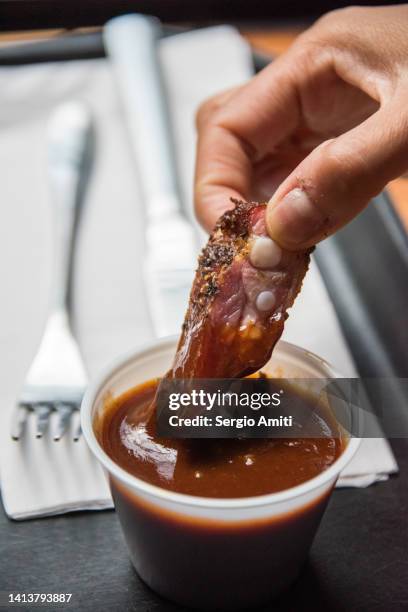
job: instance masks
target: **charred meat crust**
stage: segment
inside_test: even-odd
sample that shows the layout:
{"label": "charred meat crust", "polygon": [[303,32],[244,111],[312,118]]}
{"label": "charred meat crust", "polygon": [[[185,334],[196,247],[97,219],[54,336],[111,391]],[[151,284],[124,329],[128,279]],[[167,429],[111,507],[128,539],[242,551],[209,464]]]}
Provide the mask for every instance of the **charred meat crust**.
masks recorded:
{"label": "charred meat crust", "polygon": [[[172,369],[167,376],[184,377],[235,377],[247,375],[258,370],[268,361],[275,345],[282,333],[287,314],[286,310],[291,307],[301,287],[303,278],[307,270],[312,249],[295,253],[282,250],[282,261],[275,270],[260,270],[253,267],[249,260],[250,245],[254,235],[267,236],[262,213],[267,206],[261,203],[233,200],[235,207],[222,215],[200,256],[187,311]],[[265,290],[276,291],[277,306],[267,313],[253,311],[254,320],[247,323],[243,319],[243,311],[248,312],[246,304],[254,304],[254,297],[250,297],[249,281],[256,295]],[[256,277],[249,280],[248,274]]]}
{"label": "charred meat crust", "polygon": [[235,206],[234,208],[225,212],[218,221],[206,245],[199,256],[197,274],[201,280],[197,285],[197,276],[190,297],[189,309],[197,307],[201,310],[208,306],[210,301],[217,293],[223,270],[227,269],[238,254],[247,250],[245,240],[248,236],[249,222],[249,217],[251,210],[260,204],[253,202],[246,202],[231,198]]}
{"label": "charred meat crust", "polygon": [[231,238],[246,238],[248,234],[250,212],[255,208],[259,206],[260,204],[256,202],[245,202],[231,197],[231,201],[235,206],[233,209],[227,210],[219,219],[215,227],[215,233],[219,228],[222,232],[226,232]]}

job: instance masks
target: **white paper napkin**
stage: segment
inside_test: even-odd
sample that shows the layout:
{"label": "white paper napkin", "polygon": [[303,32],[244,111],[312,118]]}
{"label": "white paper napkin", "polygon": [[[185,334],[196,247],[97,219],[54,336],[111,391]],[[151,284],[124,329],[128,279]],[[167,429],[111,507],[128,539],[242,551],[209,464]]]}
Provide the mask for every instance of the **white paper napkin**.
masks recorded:
{"label": "white paper napkin", "polygon": [[[3,294],[0,306],[0,370],[1,374],[0,447],[0,471],[3,502],[10,517],[20,519],[81,509],[111,508],[112,503],[102,471],[91,456],[84,441],[74,443],[67,437],[58,443],[28,435],[20,443],[11,442],[9,435],[9,419],[40,337],[49,295],[53,246],[47,178],[45,132],[47,116],[57,103],[72,97],[85,99],[94,114],[96,126],[96,157],[80,227],[75,258],[72,309],[74,326],[90,377],[94,376],[115,357],[151,339],[153,334],[143,288],[141,269],[143,225],[143,202],[112,73],[106,60],[94,60],[0,69],[0,166],[2,170],[0,241],[0,272]],[[164,39],[160,46],[177,152],[177,160],[186,210],[192,221],[192,184],[195,139],[194,114],[200,101],[217,92],[243,82],[252,74],[250,50],[233,28],[217,27]],[[288,322],[285,338],[320,354],[347,376],[355,375],[354,366],[318,269],[314,263]],[[397,467],[387,442],[383,440],[367,440],[342,476],[340,486],[364,486],[388,477]]]}

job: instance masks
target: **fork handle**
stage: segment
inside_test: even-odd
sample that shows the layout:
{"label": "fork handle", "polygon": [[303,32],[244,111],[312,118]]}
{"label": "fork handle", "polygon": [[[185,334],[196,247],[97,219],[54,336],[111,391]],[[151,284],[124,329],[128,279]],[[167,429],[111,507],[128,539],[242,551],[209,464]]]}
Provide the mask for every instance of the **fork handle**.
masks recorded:
{"label": "fork handle", "polygon": [[64,310],[66,306],[73,248],[73,239],[77,208],[76,207],[76,188],[72,179],[69,185],[65,185],[65,181],[55,176],[51,179],[52,186],[54,233],[54,271],[53,290],[54,294],[52,308],[53,311]]}
{"label": "fork handle", "polygon": [[90,151],[91,117],[86,107],[78,102],[69,102],[56,109],[49,122],[49,176],[51,191],[54,231],[54,268],[52,312],[66,309],[75,228],[78,210],[80,205],[83,180]]}

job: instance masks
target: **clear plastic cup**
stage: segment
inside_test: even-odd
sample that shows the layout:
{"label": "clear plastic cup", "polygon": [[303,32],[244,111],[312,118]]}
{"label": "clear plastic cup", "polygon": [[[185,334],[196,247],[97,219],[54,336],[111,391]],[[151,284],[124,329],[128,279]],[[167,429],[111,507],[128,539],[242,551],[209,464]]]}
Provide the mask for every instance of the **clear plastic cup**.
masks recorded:
{"label": "clear plastic cup", "polygon": [[[117,397],[130,388],[165,373],[169,369],[176,347],[176,338],[157,340],[117,362],[98,380],[89,387],[83,400],[81,412],[82,429],[89,446],[107,473],[115,505],[134,567],[141,578],[154,590],[166,598],[188,607],[211,610],[238,609],[264,604],[287,588],[297,577],[304,563],[332,490],[341,471],[354,455],[361,441],[356,438],[349,439],[342,454],[326,471],[298,486],[276,493],[255,497],[227,499],[197,497],[168,491],[141,480],[122,469],[104,452],[95,433],[95,424],[102,415],[107,398]],[[271,360],[263,370],[286,378],[334,378],[339,376],[328,363],[300,347],[281,341],[275,349]]]}

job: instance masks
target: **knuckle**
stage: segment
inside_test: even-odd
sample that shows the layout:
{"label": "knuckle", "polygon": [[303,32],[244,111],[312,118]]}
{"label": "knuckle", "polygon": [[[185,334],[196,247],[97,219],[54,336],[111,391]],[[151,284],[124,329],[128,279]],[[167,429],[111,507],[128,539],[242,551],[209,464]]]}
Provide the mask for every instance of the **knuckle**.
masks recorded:
{"label": "knuckle", "polygon": [[210,123],[216,123],[223,109],[225,109],[228,104],[242,88],[242,86],[238,86],[220,92],[204,101],[199,107],[196,114],[196,126],[198,130],[206,126]]}
{"label": "knuckle", "polygon": [[196,127],[199,129],[213,119],[217,112],[220,107],[221,102],[220,101],[221,95],[216,95],[205,100],[199,107],[196,113]]}
{"label": "knuckle", "polygon": [[360,14],[363,9],[358,6],[351,5],[345,7],[336,9],[328,12],[321,17],[317,20],[316,25],[319,25],[329,27],[335,26],[337,28],[343,24],[347,24],[354,21],[358,17],[360,17]]}
{"label": "knuckle", "polygon": [[359,36],[359,29],[358,25],[363,19],[367,19],[364,8],[356,6],[347,6],[347,7],[334,10],[327,13],[318,19],[312,27],[309,32],[306,32],[305,42],[309,42],[310,52],[315,52],[343,46],[348,41]]}
{"label": "knuckle", "polygon": [[317,62],[325,51],[326,51],[326,47],[322,40],[318,38],[313,38],[305,40],[299,49],[298,54],[298,59],[301,69],[303,69]]}
{"label": "knuckle", "polygon": [[292,63],[295,81],[299,82],[299,77],[302,82],[314,74],[319,67],[330,61],[330,53],[331,55],[330,45],[321,37],[309,37],[304,39],[294,51],[295,52],[294,61]]}
{"label": "knuckle", "polygon": [[357,161],[355,151],[348,146],[346,146],[339,139],[331,139],[321,144],[320,157],[330,166],[343,169],[347,171],[347,166],[354,167]]}
{"label": "knuckle", "polygon": [[329,172],[338,177],[338,186],[343,191],[347,191],[355,187],[355,183],[364,177],[364,180],[369,180],[372,174],[372,170],[369,161],[369,157],[363,154],[364,148],[358,145],[361,143],[354,142],[349,139],[336,138],[323,143],[320,154],[322,161],[326,166]]}

